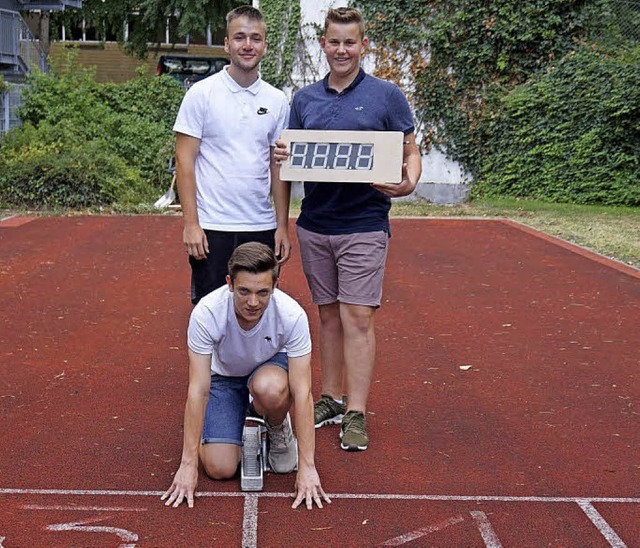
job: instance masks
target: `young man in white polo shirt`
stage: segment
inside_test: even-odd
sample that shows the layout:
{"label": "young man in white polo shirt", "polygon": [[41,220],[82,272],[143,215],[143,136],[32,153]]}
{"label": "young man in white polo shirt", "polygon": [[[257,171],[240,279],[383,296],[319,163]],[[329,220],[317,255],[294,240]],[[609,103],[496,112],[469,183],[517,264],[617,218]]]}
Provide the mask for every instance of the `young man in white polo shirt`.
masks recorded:
{"label": "young man in white polo shirt", "polygon": [[[183,242],[192,270],[191,298],[194,305],[205,295],[224,284],[229,257],[236,246],[246,241],[260,241],[274,249],[281,265],[288,259],[290,251],[288,224],[290,183],[281,181],[276,163],[272,159],[272,148],[288,120],[289,108],[285,94],[260,79],[258,67],[267,50],[266,27],[261,12],[250,6],[241,6],[228,13],[225,47],[231,63],[221,71],[194,84],[186,93],[175,122],[177,180],[184,221]],[[270,191],[273,197],[275,212],[270,201]]]}
{"label": "young man in white polo shirt", "polygon": [[[205,472],[214,479],[228,479],[236,474],[240,460],[243,427],[251,393],[255,411],[265,417],[270,443],[268,458],[272,470],[279,473],[292,472],[298,462],[293,509],[304,502],[309,510],[315,504],[322,509],[322,502],[331,502],[322,489],[314,461],[315,441],[311,387],[311,341],[307,316],[301,306],[293,299],[275,287],[279,268],[272,250],[260,242],[249,242],[236,247],[229,262],[227,284],[204,297],[193,309],[188,329],[189,385],[184,415],[183,451],[180,466],[169,489],[161,496],[168,506],[178,507],[184,500],[192,508],[198,476],[198,459],[202,462]],[[288,411],[293,404],[295,412],[295,423],[298,440],[293,436]]]}

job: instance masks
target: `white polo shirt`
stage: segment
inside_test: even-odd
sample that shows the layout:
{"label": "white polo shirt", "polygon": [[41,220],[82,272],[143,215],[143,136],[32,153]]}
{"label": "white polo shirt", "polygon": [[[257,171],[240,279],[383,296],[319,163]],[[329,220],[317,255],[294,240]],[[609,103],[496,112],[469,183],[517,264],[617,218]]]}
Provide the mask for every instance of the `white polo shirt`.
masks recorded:
{"label": "white polo shirt", "polygon": [[289,107],[285,94],[259,78],[250,88],[242,88],[228,75],[227,68],[195,84],[186,92],[172,130],[200,139],[200,152],[196,160],[196,192],[199,221],[202,228],[229,232],[270,230],[276,227],[275,215],[270,200],[270,150],[288,123]]}
{"label": "white polo shirt", "polygon": [[226,285],[210,293],[200,300],[191,313],[187,336],[188,347],[195,353],[205,355],[211,354],[211,372],[226,376],[247,376],[258,366],[280,352],[286,353],[288,357],[301,357],[311,352],[311,339],[307,315],[299,304],[285,293],[275,288],[265,311],[257,324],[250,330],[243,330],[238,323],[234,308],[233,294]]}

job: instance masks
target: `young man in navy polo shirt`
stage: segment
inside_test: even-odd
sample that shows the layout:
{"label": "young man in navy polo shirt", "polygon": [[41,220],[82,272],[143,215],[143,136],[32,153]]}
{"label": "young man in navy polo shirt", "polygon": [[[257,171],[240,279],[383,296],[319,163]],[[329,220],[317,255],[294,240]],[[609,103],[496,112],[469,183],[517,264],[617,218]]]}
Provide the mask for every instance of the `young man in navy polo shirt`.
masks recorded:
{"label": "young man in navy polo shirt", "polygon": [[[408,195],[414,190],[421,173],[421,158],[415,141],[413,117],[407,101],[398,86],[367,74],[361,69],[360,62],[368,43],[361,14],[355,8],[336,8],[327,13],[321,44],[331,71],[324,79],[297,92],[292,100],[289,129],[401,131],[405,134],[401,184],[305,183],[305,195],[297,225],[303,266],[314,302],[319,307],[322,380],[322,397],[315,405],[315,427],[341,423],[341,448],[350,451],[366,450],[368,446],[365,415],[375,358],[374,314],[381,301],[383,277],[390,231],[388,214],[391,206],[390,198]],[[279,140],[275,153],[276,160],[283,161],[289,156],[284,144]]]}

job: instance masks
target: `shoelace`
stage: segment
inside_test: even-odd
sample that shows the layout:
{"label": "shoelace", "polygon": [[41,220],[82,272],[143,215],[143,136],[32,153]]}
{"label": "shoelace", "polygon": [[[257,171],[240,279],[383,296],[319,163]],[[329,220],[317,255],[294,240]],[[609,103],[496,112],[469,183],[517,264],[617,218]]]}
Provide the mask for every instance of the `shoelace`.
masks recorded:
{"label": "shoelace", "polygon": [[319,410],[322,417],[332,416],[336,414],[336,411],[330,402],[326,399],[322,399],[315,405]]}
{"label": "shoelace", "polygon": [[271,427],[269,430],[269,437],[272,448],[275,447],[281,448],[286,446],[286,442],[287,436],[285,431],[286,427],[286,423],[284,423],[278,427]]}
{"label": "shoelace", "polygon": [[356,433],[363,434],[365,433],[364,420],[364,416],[355,413],[352,415],[342,420],[345,422],[345,431],[350,430]]}

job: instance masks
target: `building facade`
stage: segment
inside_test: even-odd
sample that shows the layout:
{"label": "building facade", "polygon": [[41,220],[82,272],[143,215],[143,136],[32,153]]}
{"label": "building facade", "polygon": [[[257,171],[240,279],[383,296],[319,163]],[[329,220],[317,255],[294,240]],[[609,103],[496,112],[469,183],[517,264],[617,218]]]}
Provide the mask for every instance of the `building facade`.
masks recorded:
{"label": "building facade", "polygon": [[62,10],[68,7],[81,7],[81,0],[0,0],[0,135],[19,124],[15,111],[20,102],[20,96],[27,74],[32,70],[46,71],[48,68],[47,59],[36,39],[23,18],[22,14],[32,11],[48,12]]}

